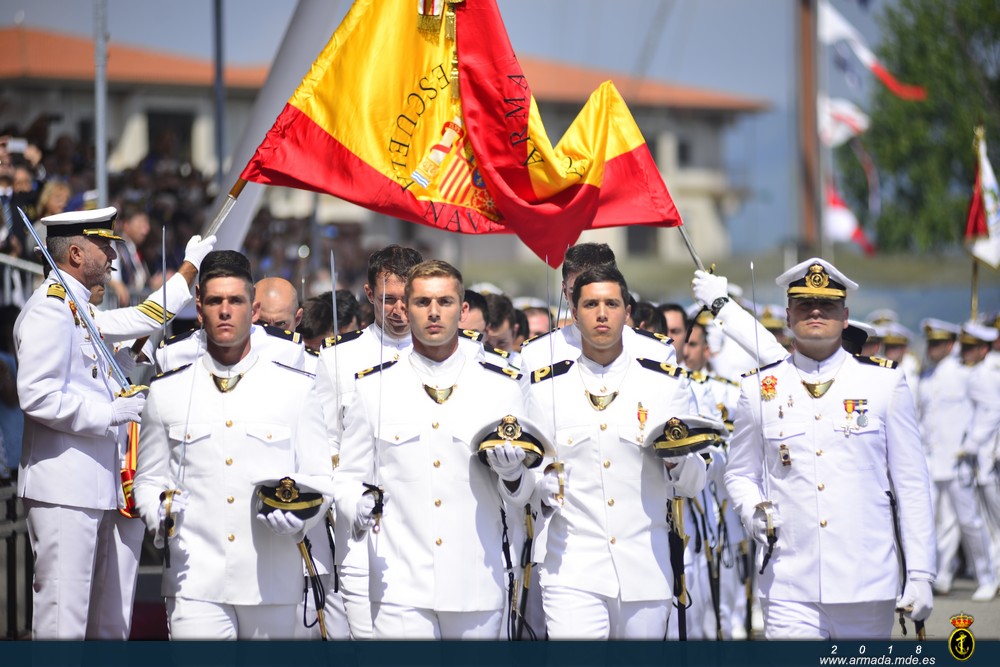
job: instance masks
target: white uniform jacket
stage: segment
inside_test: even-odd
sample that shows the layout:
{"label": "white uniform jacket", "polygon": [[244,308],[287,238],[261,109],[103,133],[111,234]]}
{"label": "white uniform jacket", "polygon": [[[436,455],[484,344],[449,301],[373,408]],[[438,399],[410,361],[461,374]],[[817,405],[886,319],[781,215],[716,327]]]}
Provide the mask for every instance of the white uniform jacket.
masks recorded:
{"label": "white uniform jacket", "polygon": [[[96,348],[60,283],[49,277],[32,295],[14,324],[14,339],[18,359],[17,386],[20,405],[25,414],[23,445],[18,481],[18,492],[21,497],[54,504],[104,510],[115,510],[120,486],[120,459],[117,441],[118,429],[111,426],[113,398],[121,387],[111,378],[108,364]],[[63,274],[75,296],[86,305],[91,292],[68,274]]]}
{"label": "white uniform jacket", "polygon": [[[426,394],[414,363],[423,358],[413,354],[358,380],[354,399],[346,409],[343,443],[334,482],[339,517],[355,518],[357,502],[364,491],[363,483],[373,483],[375,466],[388,498],[379,534],[370,533],[370,599],[377,602],[449,612],[498,610],[504,606],[505,577],[500,505],[505,501],[510,508],[522,508],[533,491],[532,475],[524,475],[516,494],[510,494],[492,470],[477,458],[474,436],[481,429],[507,415],[524,415],[523,400],[516,380],[494,366],[492,371],[458,351],[442,364],[454,380],[455,391],[445,403],[438,404]],[[508,509],[508,518],[519,514]]]}
{"label": "white uniform jacket", "polygon": [[738,349],[723,343],[721,350],[715,351],[713,362],[716,369],[722,376],[733,379],[759,365],[766,365],[787,357],[788,352],[778,341],[750,312],[743,308],[731,298],[719,311],[713,321],[713,325],[719,328],[725,337],[737,345]]}
{"label": "white uniform jacket", "polygon": [[159,331],[162,324],[169,321],[192,300],[191,290],[184,276],[177,273],[166,282],[166,310],[163,305],[164,297],[163,289],[153,291],[146,300],[133,307],[96,311],[96,323],[106,339],[112,341],[127,340]]}
{"label": "white uniform jacket", "polygon": [[[305,349],[299,334],[268,326],[262,326],[254,324],[251,328],[251,345],[260,357],[299,370],[305,369]],[[154,352],[154,356],[157,367],[163,371],[168,371],[194,362],[205,353],[205,335],[203,329],[194,329],[171,337],[161,342]]]}
{"label": "white uniform jacket", "polygon": [[[766,499],[776,502],[782,522],[772,560],[758,580],[761,598],[822,603],[848,603],[895,599],[900,593],[899,566],[888,491],[892,490],[897,498],[903,546],[909,571],[936,572],[935,542],[928,473],[921,446],[911,395],[902,373],[876,358],[853,357],[840,349],[821,364],[797,353],[744,378],[725,478],[728,491],[746,526],[750,526],[756,504]],[[801,378],[836,380],[821,398],[810,397]],[[788,465],[782,463],[782,452],[787,453]],[[758,565],[764,549],[758,549]]]}
{"label": "white uniform jacket", "polygon": [[[536,551],[536,558],[541,558],[540,581],[542,586],[563,586],[627,601],[662,600],[671,598],[672,585],[666,516],[669,500],[677,495],[692,496],[705,485],[705,462],[697,455],[688,455],[682,465],[700,469],[689,488],[675,488],[663,462],[644,442],[649,434],[672,417],[695,413],[695,402],[685,373],[679,368],[654,362],[654,370],[629,357],[627,349],[609,368],[608,392],[602,392],[582,375],[591,371],[578,367],[594,363],[582,357],[575,361],[558,363],[554,370],[531,384],[528,395],[528,416],[555,441],[559,457],[568,468],[564,506],[549,517],[544,534],[544,558]],[[603,411],[594,410],[585,394],[588,386],[593,393],[619,392],[613,402]],[[647,412],[644,425],[639,416],[640,403]],[[553,416],[557,426],[552,433]]]}
{"label": "white uniform jacket", "polygon": [[921,373],[917,393],[917,414],[932,481],[947,481],[955,478],[959,462],[958,455],[962,446],[962,435],[970,425],[973,407],[968,395],[971,367],[963,365],[957,358],[948,356],[936,364],[927,368]]}
{"label": "white uniform jacket", "polygon": [[320,410],[312,391],[312,377],[251,353],[231,369],[233,375],[246,371],[236,387],[224,394],[216,388],[210,373],[223,374],[207,354],[195,364],[169,372],[153,382],[144,412],[134,490],[137,504],[148,529],[157,530],[160,493],[178,487],[187,497],[187,504],[170,543],[171,567],[164,569],[162,595],[238,605],[271,604],[295,604],[302,592],[302,563],[293,537],[278,535],[257,519],[256,481],[296,473],[332,476],[332,466],[324,443],[299,438],[299,426],[307,412]]}
{"label": "white uniform jacket", "polygon": [[974,367],[969,377],[968,396],[972,403],[973,413],[962,447],[977,454],[977,480],[980,485],[997,484],[997,462],[1000,458],[1000,448],[997,443],[1000,438],[1000,353],[990,352],[986,358]]}

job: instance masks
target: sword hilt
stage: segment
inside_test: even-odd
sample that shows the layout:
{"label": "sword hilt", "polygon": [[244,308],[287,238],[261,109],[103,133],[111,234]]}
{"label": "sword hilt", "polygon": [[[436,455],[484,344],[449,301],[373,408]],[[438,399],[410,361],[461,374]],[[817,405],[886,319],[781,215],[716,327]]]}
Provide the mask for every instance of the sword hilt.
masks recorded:
{"label": "sword hilt", "polygon": [[375,499],[375,503],[372,512],[375,522],[372,529],[374,533],[379,533],[381,529],[380,524],[382,515],[384,508],[384,488],[379,485],[364,483],[362,484],[366,489],[365,493],[373,495]]}

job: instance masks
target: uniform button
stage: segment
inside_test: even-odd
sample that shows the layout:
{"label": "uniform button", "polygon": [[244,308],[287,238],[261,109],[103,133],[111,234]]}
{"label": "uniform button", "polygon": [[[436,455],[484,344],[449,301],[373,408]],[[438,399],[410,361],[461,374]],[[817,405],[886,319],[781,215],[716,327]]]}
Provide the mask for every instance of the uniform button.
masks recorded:
{"label": "uniform button", "polygon": [[234,503],[235,499],[233,496],[228,496],[227,499],[227,503],[232,504]]}
{"label": "uniform button", "polygon": [[612,545],[616,544],[616,539],[615,537],[611,537],[610,540],[609,540]]}
{"label": "uniform button", "polygon": [[233,423],[233,421],[231,420],[227,420],[226,422],[226,426],[228,427],[232,427]]}
{"label": "uniform button", "polygon": [[607,424],[601,424],[599,429],[603,431],[607,429]]}
{"label": "uniform button", "polygon": [[604,468],[610,468],[611,464],[611,461],[609,460],[604,460],[603,465]]}
{"label": "uniform button", "polygon": [[567,444],[572,444],[573,442],[572,438],[567,438]]}
{"label": "uniform button", "polygon": [[817,488],[821,491],[825,489],[825,485],[824,483],[820,483]]}
{"label": "uniform button", "polygon": [[235,535],[233,534],[229,534],[227,539],[231,542],[235,541]]}
{"label": "uniform button", "polygon": [[437,422],[433,422],[432,424],[432,428],[434,429],[438,429],[439,427],[439,423]]}
{"label": "uniform button", "polygon": [[437,538],[435,542],[435,544],[439,546],[442,544],[442,540],[441,538]]}
{"label": "uniform button", "polygon": [[819,449],[821,450],[817,450],[816,453],[817,456],[822,456],[823,452],[823,450]]}
{"label": "uniform button", "polygon": [[432,465],[436,468],[440,467],[441,463],[439,460],[435,460]]}
{"label": "uniform button", "polygon": [[395,435],[394,438],[395,441],[399,441],[400,437],[399,435]]}
{"label": "uniform button", "polygon": [[272,439],[272,435],[271,433],[267,433],[266,437],[269,441],[270,440]]}
{"label": "uniform button", "polygon": [[436,499],[434,503],[435,507],[440,507],[442,503],[443,502],[439,499]]}
{"label": "uniform button", "polygon": [[400,354],[396,353],[393,358],[394,360],[398,361],[399,357],[399,355]]}
{"label": "uniform button", "polygon": [[607,502],[608,506],[614,506],[615,502],[614,499],[609,499]]}
{"label": "uniform button", "polygon": [[190,441],[192,436],[191,435],[189,432],[187,435],[186,433],[186,438],[189,442]]}
{"label": "uniform button", "polygon": [[227,458],[225,462],[227,466],[231,466],[233,463],[233,459],[231,458]]}
{"label": "uniform button", "polygon": [[820,522],[820,526],[822,527],[826,527],[827,525],[827,521],[825,520],[821,520]]}
{"label": "uniform button", "polygon": [[822,419],[822,415],[820,414],[816,414],[814,419],[818,421]]}

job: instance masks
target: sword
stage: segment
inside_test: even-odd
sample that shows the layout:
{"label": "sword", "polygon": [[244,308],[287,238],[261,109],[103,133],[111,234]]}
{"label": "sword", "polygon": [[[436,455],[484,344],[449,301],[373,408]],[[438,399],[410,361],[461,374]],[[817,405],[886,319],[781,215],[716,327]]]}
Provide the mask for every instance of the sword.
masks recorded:
{"label": "sword", "polygon": [[678,637],[680,641],[687,641],[686,616],[686,611],[689,606],[686,585],[686,577],[684,567],[684,552],[689,539],[684,530],[683,509],[683,498],[678,496],[670,500],[670,532],[668,537],[670,552],[670,560],[674,584],[674,594],[677,599],[676,606],[678,610]]}
{"label": "sword", "polygon": [[311,544],[306,536],[297,545],[298,549],[306,567],[316,609],[318,621],[322,641],[328,641],[328,635],[325,623],[325,591],[320,580],[315,567],[315,563],[311,553]]}
{"label": "sword", "polygon": [[[382,377],[380,373],[379,378],[378,411],[378,421],[373,448],[373,484],[364,483],[365,491],[374,495],[375,503],[372,513],[375,522],[372,529],[375,534],[379,533],[381,529],[380,523],[384,507],[384,489],[379,482],[380,476],[379,445],[382,422]],[[380,328],[380,368],[384,363],[385,306],[387,275],[383,274],[382,311],[382,320]]]}
{"label": "sword", "polygon": [[[518,641],[522,640],[526,626],[526,616],[530,582],[533,565],[531,561],[531,554],[534,537],[534,522],[530,504],[525,504],[525,518],[526,536],[521,558],[522,572],[522,584],[518,606],[514,639]],[[533,638],[535,634],[528,628]]]}
{"label": "sword", "polygon": [[[755,348],[757,368],[758,395],[763,463],[762,481],[765,488],[765,497],[769,499],[769,475],[767,463],[767,444],[764,431],[763,401],[761,391],[759,340],[758,327],[755,326]],[[764,555],[759,573],[762,575],[773,554],[774,548],[778,539],[778,529],[774,526],[775,504],[768,499],[756,505],[755,509],[759,509],[764,513],[766,522],[766,531],[767,549]],[[755,281],[754,262],[750,261],[752,298],[755,314],[757,307],[755,292]]]}

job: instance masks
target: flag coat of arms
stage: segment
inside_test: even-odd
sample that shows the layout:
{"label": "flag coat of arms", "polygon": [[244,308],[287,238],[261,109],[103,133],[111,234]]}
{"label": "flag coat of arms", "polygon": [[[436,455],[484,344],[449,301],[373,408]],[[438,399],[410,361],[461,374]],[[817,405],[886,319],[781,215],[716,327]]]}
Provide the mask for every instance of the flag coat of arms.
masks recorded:
{"label": "flag coat of arms", "polygon": [[514,54],[494,0],[357,0],[263,140],[241,176],[244,180],[328,193],[391,216],[459,233],[515,233],[541,258],[556,267],[584,229],[637,224],[668,227],[682,224],[678,213],[634,119],[612,82],[605,82],[592,95],[558,144],[550,144],[529,84]]}

